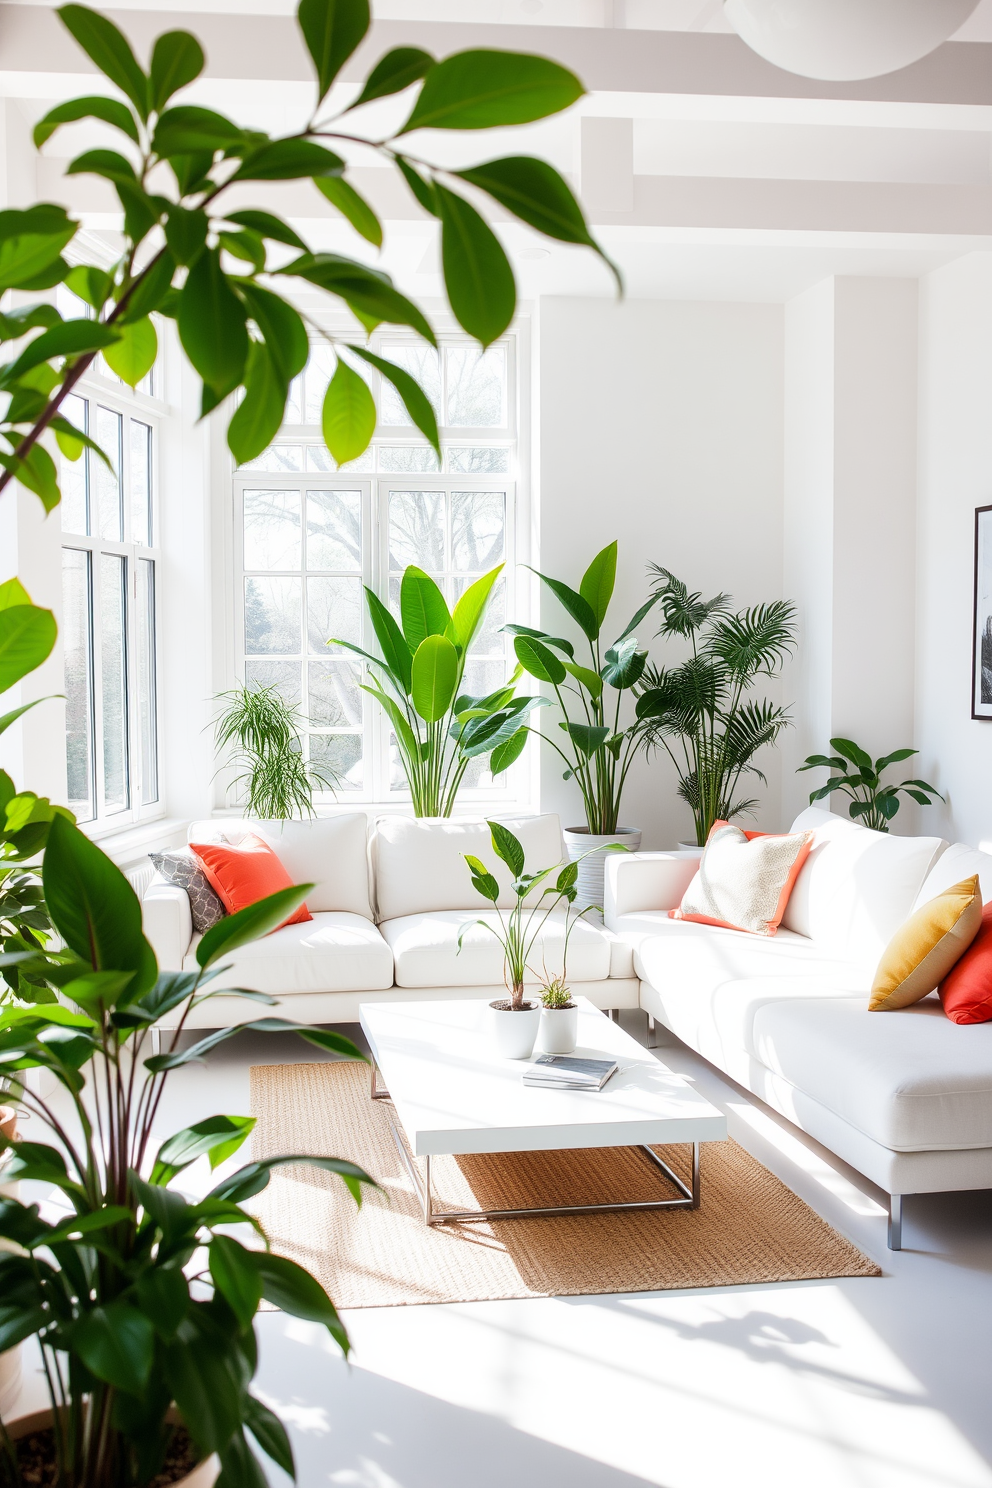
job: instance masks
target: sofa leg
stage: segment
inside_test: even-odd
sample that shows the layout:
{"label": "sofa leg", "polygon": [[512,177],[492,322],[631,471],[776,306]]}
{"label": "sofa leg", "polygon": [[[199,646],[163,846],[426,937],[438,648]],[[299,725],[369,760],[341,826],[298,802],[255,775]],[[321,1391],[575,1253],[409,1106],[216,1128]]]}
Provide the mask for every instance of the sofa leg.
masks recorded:
{"label": "sofa leg", "polygon": [[649,1014],[647,1014],[648,1048],[653,1048],[657,1046],[656,1025],[655,1019]]}
{"label": "sofa leg", "polygon": [[613,1008],[608,1010],[608,1015],[613,1022],[619,1023],[620,1019],[619,1008]]}
{"label": "sofa leg", "polygon": [[890,1198],[890,1203],[887,1236],[888,1249],[897,1251],[902,1249],[902,1216],[903,1195],[893,1194]]}

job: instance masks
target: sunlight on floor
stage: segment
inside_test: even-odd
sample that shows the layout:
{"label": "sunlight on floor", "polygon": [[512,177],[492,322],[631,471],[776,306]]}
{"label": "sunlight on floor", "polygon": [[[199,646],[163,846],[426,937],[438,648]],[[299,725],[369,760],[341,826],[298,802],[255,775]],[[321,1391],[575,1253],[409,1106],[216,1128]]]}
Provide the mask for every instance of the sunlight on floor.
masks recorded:
{"label": "sunlight on floor", "polygon": [[767,1114],[743,1100],[726,1102],[727,1114],[747,1124],[749,1128],[854,1213],[868,1217],[884,1217],[887,1213],[885,1208],[863,1192],[813,1151],[797,1136],[789,1132]]}

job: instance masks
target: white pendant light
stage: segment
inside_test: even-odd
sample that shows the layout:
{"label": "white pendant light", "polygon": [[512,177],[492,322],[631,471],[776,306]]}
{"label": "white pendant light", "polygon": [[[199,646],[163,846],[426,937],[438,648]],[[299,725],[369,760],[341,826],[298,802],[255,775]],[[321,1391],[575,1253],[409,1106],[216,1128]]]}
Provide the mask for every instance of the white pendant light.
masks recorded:
{"label": "white pendant light", "polygon": [[843,81],[870,78],[897,70],[927,55],[951,36],[977,7],[978,0],[725,0],[724,9],[727,20],[752,50],[787,71],[818,79]]}

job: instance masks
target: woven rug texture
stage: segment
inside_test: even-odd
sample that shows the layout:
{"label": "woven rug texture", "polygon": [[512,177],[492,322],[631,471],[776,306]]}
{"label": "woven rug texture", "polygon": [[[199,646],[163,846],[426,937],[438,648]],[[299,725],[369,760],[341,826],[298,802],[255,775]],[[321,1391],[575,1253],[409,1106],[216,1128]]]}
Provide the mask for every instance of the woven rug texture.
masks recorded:
{"label": "woven rug texture", "polygon": [[[347,1308],[707,1287],[882,1274],[879,1269],[734,1141],[701,1144],[701,1208],[454,1223],[427,1228],[415,1191],[395,1146],[385,1102],[370,1100],[369,1067],[345,1061],[251,1067],[251,1112],[258,1120],[251,1139],[254,1159],[290,1152],[347,1158],[361,1165],[382,1187],[367,1191],[360,1210],[336,1176],[302,1164],[276,1169],[269,1186],[249,1205],[265,1227],[274,1249],[312,1270],[339,1307]],[[636,1147],[577,1151],[434,1158],[431,1172],[437,1206],[477,1209],[654,1199],[673,1190]],[[656,1149],[687,1182],[691,1149],[682,1145]]]}

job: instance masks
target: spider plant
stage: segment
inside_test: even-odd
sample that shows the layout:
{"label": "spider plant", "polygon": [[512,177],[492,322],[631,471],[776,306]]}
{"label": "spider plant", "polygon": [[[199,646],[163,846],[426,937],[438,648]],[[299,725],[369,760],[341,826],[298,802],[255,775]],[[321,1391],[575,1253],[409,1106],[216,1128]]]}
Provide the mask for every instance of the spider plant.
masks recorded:
{"label": "spider plant", "polygon": [[737,795],[744,776],[766,780],[754,760],[760,748],[774,743],[790,721],[787,708],[748,696],[759,677],[775,678],[796,644],[795,605],[782,599],[733,613],[729,596],[722,593],[706,601],[666,569],[654,563],[648,567],[663,618],[657,635],[689,642],[691,655],[676,667],[646,666],[638,688],[637,717],[646,726],[645,747],[665,749],[679,774],[678,793],[692,809],[697,844],[704,845],[714,821],[753,811],[758,800]]}
{"label": "spider plant", "polygon": [[832,774],[825,785],[810,794],[810,804],[827,798],[837,790],[850,797],[849,814],[852,819],[860,819],[867,827],[880,832],[888,832],[888,825],[900,809],[899,793],[907,794],[920,805],[932,804],[931,798],[944,799],[934,787],[921,779],[908,779],[898,784],[881,785],[880,776],[884,770],[917,754],[917,749],[901,748],[873,761],[870,755],[851,740],[838,737],[829,740],[833,756],[811,755],[796,773],[815,768],[826,768],[840,773]]}
{"label": "spider plant", "polygon": [[302,721],[297,710],[287,703],[275,686],[242,686],[218,695],[217,701],[227,704],[214,725],[217,747],[230,750],[230,764],[243,767],[234,779],[234,785],[246,784],[245,814],[265,820],[287,820],[299,816],[313,817],[313,793],[315,784],[332,791],[341,781],[328,767],[304,761],[299,730]]}

